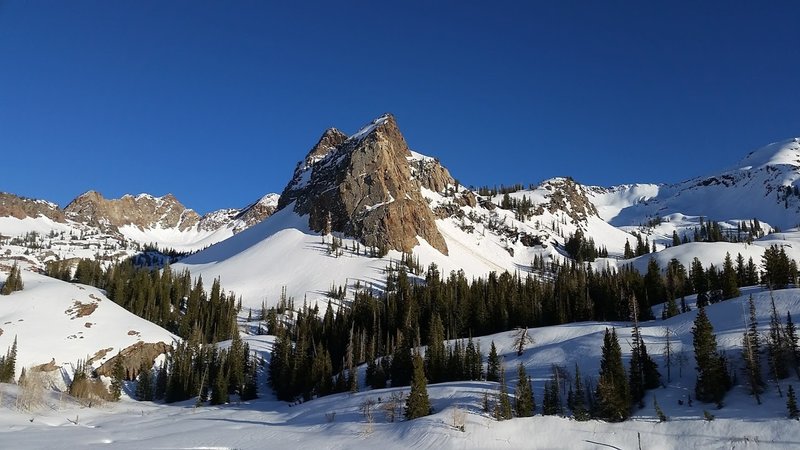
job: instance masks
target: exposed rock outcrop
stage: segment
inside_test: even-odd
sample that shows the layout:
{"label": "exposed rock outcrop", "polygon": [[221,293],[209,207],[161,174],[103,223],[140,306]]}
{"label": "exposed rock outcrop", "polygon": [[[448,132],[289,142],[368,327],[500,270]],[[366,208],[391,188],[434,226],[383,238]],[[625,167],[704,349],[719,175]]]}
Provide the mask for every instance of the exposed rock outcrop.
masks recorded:
{"label": "exposed rock outcrop", "polygon": [[309,227],[316,231],[325,230],[329,225],[331,231],[338,231],[358,239],[367,245],[408,252],[419,243],[417,237],[421,237],[440,252],[447,254],[448,250],[444,239],[436,227],[435,217],[421,192],[423,186],[436,191],[444,190],[453,181],[448,172],[437,163],[415,162],[418,158],[410,151],[391,114],[380,117],[349,138],[334,128],[327,130],[320,140],[298,165],[293,178],[283,191],[278,205],[279,209],[293,205],[294,211],[302,215],[309,214]]}
{"label": "exposed rock outcrop", "polygon": [[45,216],[56,222],[64,222],[66,218],[62,210],[55,204],[47,201],[27,198],[4,192],[0,192],[0,217],[14,217],[19,219],[23,219],[27,217],[35,218],[41,216]]}
{"label": "exposed rock outcrop", "polygon": [[126,195],[119,199],[106,199],[99,193],[95,191],[90,191],[81,195],[71,202],[65,209],[68,217],[75,221],[99,227],[107,230],[127,225],[131,225],[141,228],[176,228],[180,231],[184,231],[196,225],[200,220],[200,216],[194,211],[185,207],[171,194],[160,197],[156,197],[146,194],[141,194],[136,196]]}
{"label": "exposed rock outcrop", "polygon": [[127,380],[132,380],[136,378],[143,364],[149,367],[153,365],[157,357],[170,351],[171,347],[163,342],[153,343],[145,343],[140,341],[122,350],[119,354],[114,356],[97,368],[95,372],[99,375],[108,376],[112,376],[114,366],[116,359],[122,357],[123,365]]}

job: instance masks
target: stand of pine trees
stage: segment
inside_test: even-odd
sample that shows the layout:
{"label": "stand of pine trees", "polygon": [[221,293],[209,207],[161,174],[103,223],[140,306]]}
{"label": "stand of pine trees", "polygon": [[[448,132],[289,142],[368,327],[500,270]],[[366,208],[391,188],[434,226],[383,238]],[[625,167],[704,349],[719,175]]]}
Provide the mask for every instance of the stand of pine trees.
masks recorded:
{"label": "stand of pine trees", "polygon": [[13,383],[15,380],[16,360],[17,354],[17,340],[16,336],[12,344],[7,351],[6,355],[0,357],[0,382],[5,383]]}
{"label": "stand of pine trees", "polygon": [[167,265],[161,270],[137,267],[130,261],[115,264],[103,269],[100,261],[83,259],[78,262],[74,277],[70,278],[69,270],[65,270],[63,262],[56,262],[48,265],[48,275],[105,289],[108,297],[136,315],[163,327],[185,339],[194,333],[199,332],[204,343],[213,343],[232,338],[236,329],[236,317],[239,311],[240,302],[233,293],[226,294],[221,287],[219,278],[213,281],[210,292],[206,292],[201,276],[193,283],[189,272],[185,270],[176,274]]}
{"label": "stand of pine trees", "polygon": [[8,295],[15,291],[19,291],[23,289],[24,285],[22,278],[20,269],[16,261],[12,266],[10,270],[9,274],[4,283],[0,289],[0,295]]}

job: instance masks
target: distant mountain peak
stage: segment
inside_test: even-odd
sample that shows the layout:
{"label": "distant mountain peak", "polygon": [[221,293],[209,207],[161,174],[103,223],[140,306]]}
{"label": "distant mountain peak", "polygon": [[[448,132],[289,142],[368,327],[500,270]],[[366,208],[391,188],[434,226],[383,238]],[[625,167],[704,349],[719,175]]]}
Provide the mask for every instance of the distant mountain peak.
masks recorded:
{"label": "distant mountain peak", "polygon": [[753,170],[770,166],[787,165],[796,167],[800,167],[800,138],[793,138],[787,140],[776,142],[751,152],[736,165],[735,169],[742,170]]}
{"label": "distant mountain peak", "polygon": [[331,130],[326,131],[304,160],[299,163],[293,177],[282,193],[278,205],[279,210],[292,204],[298,214],[309,216],[309,227],[316,231],[338,231],[361,240],[366,245],[376,247],[382,246],[401,251],[409,251],[419,243],[418,236],[446,255],[447,246],[435,223],[436,218],[422,195],[420,181],[413,175],[409,159],[413,156],[392,114],[385,114],[372,121],[350,137]]}

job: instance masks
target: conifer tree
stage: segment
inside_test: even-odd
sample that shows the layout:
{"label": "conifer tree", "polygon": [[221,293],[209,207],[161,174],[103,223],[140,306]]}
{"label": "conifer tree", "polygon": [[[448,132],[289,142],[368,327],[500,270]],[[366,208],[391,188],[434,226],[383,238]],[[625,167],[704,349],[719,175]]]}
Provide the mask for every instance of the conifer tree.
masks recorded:
{"label": "conifer tree", "polygon": [[138,376],[135,394],[138,400],[143,401],[153,401],[152,379],[151,368],[145,363],[143,363]]}
{"label": "conifer tree", "polygon": [[396,347],[391,360],[391,375],[392,387],[405,386],[409,385],[413,374],[412,337],[412,331],[408,329],[400,335],[400,343]]}
{"label": "conifer tree", "polygon": [[524,366],[520,363],[518,366],[518,380],[515,395],[515,412],[518,417],[528,417],[534,415],[534,404],[533,393],[531,383]]}
{"label": "conifer tree", "polygon": [[10,270],[9,274],[0,291],[0,295],[8,295],[13,292],[18,291],[23,289],[23,283],[21,273],[18,264],[14,262]]}
{"label": "conifer tree", "polygon": [[574,393],[572,399],[572,406],[571,406],[574,418],[579,421],[584,421],[589,420],[590,416],[586,406],[586,392],[583,386],[583,382],[582,382],[579,368],[576,362],[575,366]]}
{"label": "conifer tree", "polygon": [[787,366],[787,356],[789,353],[789,347],[786,341],[783,328],[775,306],[774,297],[771,296],[771,308],[770,325],[767,344],[768,350],[770,372],[776,381],[782,379],[786,378],[789,374]]}
{"label": "conifer tree", "polygon": [[628,382],[622,360],[620,347],[614,328],[605,330],[600,370],[600,374],[596,390],[596,417],[611,422],[618,422],[626,420],[630,415],[630,396]]}
{"label": "conifer tree", "polygon": [[501,362],[499,357],[497,353],[496,346],[492,340],[487,362],[486,379],[488,381],[499,381],[500,379]]}
{"label": "conifer tree", "polygon": [[15,380],[16,360],[17,354],[17,338],[15,335],[14,341],[7,351],[6,355],[0,359],[0,382],[9,383],[13,383]]}
{"label": "conifer tree", "polygon": [[[446,362],[446,349],[444,343],[444,328],[438,313],[432,313],[429,326],[428,345],[425,355],[425,364],[429,378],[431,383],[436,383],[444,381],[447,366]],[[459,361],[462,359],[460,353],[456,356]]]}
{"label": "conifer tree", "polygon": [[495,418],[498,420],[508,420],[512,418],[512,407],[510,398],[507,389],[505,371],[504,367],[500,369],[500,384],[498,392],[498,399],[496,405]]}
{"label": "conifer tree", "polygon": [[730,380],[726,371],[725,360],[717,351],[716,337],[713,332],[713,328],[706,314],[704,307],[699,307],[692,331],[695,356],[698,374],[695,390],[695,397],[699,400],[705,402],[713,402],[720,405],[725,394],[730,387]]}
{"label": "conifer tree", "polygon": [[722,293],[723,299],[728,299],[736,297],[740,295],[738,284],[737,274],[731,258],[730,253],[726,253],[723,265],[723,270],[721,282],[722,282]]}
{"label": "conifer tree", "polygon": [[118,401],[121,397],[123,382],[125,377],[125,373],[121,355],[118,351],[118,354],[115,360],[112,371],[112,378],[109,389],[111,396],[114,401]]}
{"label": "conifer tree", "polygon": [[750,392],[755,398],[758,404],[761,404],[760,394],[764,385],[761,373],[760,350],[760,339],[757,328],[756,310],[752,295],[750,295],[748,300],[749,310],[749,320],[748,327],[743,336],[743,341],[742,348],[748,385]]}
{"label": "conifer tree", "polygon": [[793,323],[791,315],[787,310],[787,315],[785,328],[785,338],[790,367],[793,369],[800,379],[800,348],[798,345],[798,337],[795,325]]}
{"label": "conifer tree", "polygon": [[800,410],[798,410],[796,395],[792,385],[790,385],[788,389],[787,398],[787,407],[788,417],[792,419],[800,419]]}
{"label": "conifer tree", "polygon": [[406,400],[405,413],[406,419],[411,420],[431,414],[431,408],[427,390],[427,383],[424,371],[424,362],[421,356],[417,353],[415,353],[412,360],[413,370],[410,392]]}

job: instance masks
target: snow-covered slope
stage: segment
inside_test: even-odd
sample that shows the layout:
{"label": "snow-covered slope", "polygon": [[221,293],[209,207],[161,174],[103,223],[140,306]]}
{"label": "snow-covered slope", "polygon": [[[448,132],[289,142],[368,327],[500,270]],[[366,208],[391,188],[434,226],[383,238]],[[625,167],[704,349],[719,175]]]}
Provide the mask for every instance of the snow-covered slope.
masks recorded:
{"label": "snow-covered slope", "polygon": [[[752,152],[731,169],[711,176],[700,177],[676,184],[660,186],[656,192],[651,191],[642,196],[635,194],[640,200],[622,208],[615,216],[610,213],[606,219],[616,226],[638,225],[653,217],[678,213],[688,216],[701,216],[718,221],[758,219],[771,225],[786,229],[796,227],[800,222],[800,197],[797,190],[800,184],[800,143],[797,138],[772,144]],[[600,195],[597,200],[604,202],[609,196]],[[620,190],[629,192],[638,190],[628,188]]]}
{"label": "snow-covered slope", "polygon": [[[25,289],[0,297],[0,349],[4,354],[16,337],[18,346],[16,365],[16,377],[20,375],[22,368],[53,362],[52,371],[56,385],[62,385],[65,381],[61,376],[71,377],[75,364],[81,359],[95,358],[91,366],[97,367],[123,349],[140,341],[148,343],[164,342],[171,345],[175,337],[164,329],[136,316],[110,300],[98,289],[88,286],[67,283],[23,269],[22,274]],[[8,270],[4,265],[0,273],[0,282],[4,281]]]}
{"label": "snow-covered slope", "polygon": [[[359,446],[393,449],[424,448],[636,449],[741,448],[793,448],[800,444],[800,429],[796,422],[785,418],[785,402],[772,382],[767,385],[759,406],[740,383],[726,395],[723,409],[696,401],[690,404],[695,378],[691,330],[696,311],[642,324],[642,334],[650,354],[659,365],[664,387],[647,392],[643,409],[635,410],[631,420],[616,424],[593,420],[581,423],[572,419],[540,415],[544,383],[551,377],[554,364],[573,376],[576,363],[585,377],[596,380],[600,362],[600,349],[605,328],[615,325],[625,361],[629,358],[630,324],[586,322],[528,330],[535,341],[518,357],[514,343],[516,330],[478,338],[484,354],[493,341],[502,356],[511,393],[516,383],[516,365],[521,363],[532,377],[538,415],[498,422],[482,409],[484,394],[492,401],[498,389],[498,383],[471,381],[428,385],[433,414],[419,419],[390,422],[384,411],[392,393],[408,394],[408,387],[371,390],[362,385],[357,393],[337,394],[294,405],[278,402],[268,393],[258,400],[222,406],[195,408],[193,401],[169,405],[127,400],[101,408],[83,408],[52,395],[43,407],[33,411],[0,408],[0,431],[6,444],[14,448],[93,448],[101,444],[123,449],[156,448],[351,448]],[[774,297],[778,313],[800,315],[800,290],[794,289],[771,293],[749,288],[739,297],[706,308],[721,348],[735,368],[742,367],[739,355],[746,298],[752,293],[757,307],[758,320],[764,332],[769,316],[769,299]],[[662,355],[665,329],[670,329],[674,360],[669,381]],[[274,340],[270,336],[253,336],[247,340],[255,350],[266,353]],[[18,391],[16,386],[0,385],[4,406],[11,406]],[[670,420],[659,424],[653,404],[654,397]],[[373,402],[373,420],[368,421],[362,411],[366,403]],[[717,417],[712,422],[703,419],[705,410]],[[782,381],[783,393],[795,379]]]}

